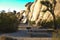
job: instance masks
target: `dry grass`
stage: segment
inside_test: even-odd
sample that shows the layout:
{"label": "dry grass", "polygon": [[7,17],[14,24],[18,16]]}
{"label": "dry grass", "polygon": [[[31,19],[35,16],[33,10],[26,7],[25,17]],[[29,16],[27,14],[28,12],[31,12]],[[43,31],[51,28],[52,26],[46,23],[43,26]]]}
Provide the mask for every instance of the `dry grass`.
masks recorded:
{"label": "dry grass", "polygon": [[11,37],[2,36],[1,35],[0,40],[16,40],[18,39],[9,38]]}
{"label": "dry grass", "polygon": [[6,37],[4,36],[0,36],[0,40],[5,40]]}
{"label": "dry grass", "polygon": [[60,31],[59,29],[57,33],[53,32],[53,35],[52,40],[60,40]]}

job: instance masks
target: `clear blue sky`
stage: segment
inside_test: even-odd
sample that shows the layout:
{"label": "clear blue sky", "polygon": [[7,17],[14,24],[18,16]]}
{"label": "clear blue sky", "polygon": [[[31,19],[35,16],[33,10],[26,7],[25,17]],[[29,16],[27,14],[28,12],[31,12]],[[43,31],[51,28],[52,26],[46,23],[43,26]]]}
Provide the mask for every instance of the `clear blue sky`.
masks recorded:
{"label": "clear blue sky", "polygon": [[25,7],[24,5],[29,2],[33,2],[35,0],[0,0],[0,11],[3,10],[8,11],[8,9],[12,10],[10,11],[15,10],[19,11],[26,8]]}

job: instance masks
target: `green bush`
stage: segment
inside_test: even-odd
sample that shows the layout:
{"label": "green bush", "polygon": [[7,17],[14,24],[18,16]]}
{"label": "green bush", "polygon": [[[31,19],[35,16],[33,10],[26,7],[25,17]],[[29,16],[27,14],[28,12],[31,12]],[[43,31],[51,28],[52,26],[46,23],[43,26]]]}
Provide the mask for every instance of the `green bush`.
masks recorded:
{"label": "green bush", "polygon": [[0,32],[12,32],[17,30],[17,27],[19,23],[19,21],[18,21],[16,16],[11,12],[12,13],[0,13]]}

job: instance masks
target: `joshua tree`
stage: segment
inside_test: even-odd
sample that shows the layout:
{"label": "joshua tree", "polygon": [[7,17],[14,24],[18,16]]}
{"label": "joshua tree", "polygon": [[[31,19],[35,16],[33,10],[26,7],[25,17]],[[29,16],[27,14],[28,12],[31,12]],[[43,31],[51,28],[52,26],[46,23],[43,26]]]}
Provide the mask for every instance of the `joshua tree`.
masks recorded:
{"label": "joshua tree", "polygon": [[14,9],[13,13],[16,14],[16,11]]}
{"label": "joshua tree", "polygon": [[53,17],[54,29],[58,28],[57,27],[56,22],[56,20],[54,12],[56,4],[56,0],[52,0],[52,3],[51,3],[48,1],[41,1],[42,4],[48,7],[48,9],[43,12],[49,11],[49,13],[50,11]]}

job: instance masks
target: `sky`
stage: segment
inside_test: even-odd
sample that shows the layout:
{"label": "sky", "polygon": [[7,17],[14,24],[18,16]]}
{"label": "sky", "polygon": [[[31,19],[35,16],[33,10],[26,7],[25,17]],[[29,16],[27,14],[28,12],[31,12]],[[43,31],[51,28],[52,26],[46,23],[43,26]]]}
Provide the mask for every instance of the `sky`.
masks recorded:
{"label": "sky", "polygon": [[0,0],[0,11],[3,10],[5,10],[7,13],[7,11],[11,11],[15,10],[18,11],[26,9],[25,8],[25,4],[29,2],[33,2],[35,0]]}

